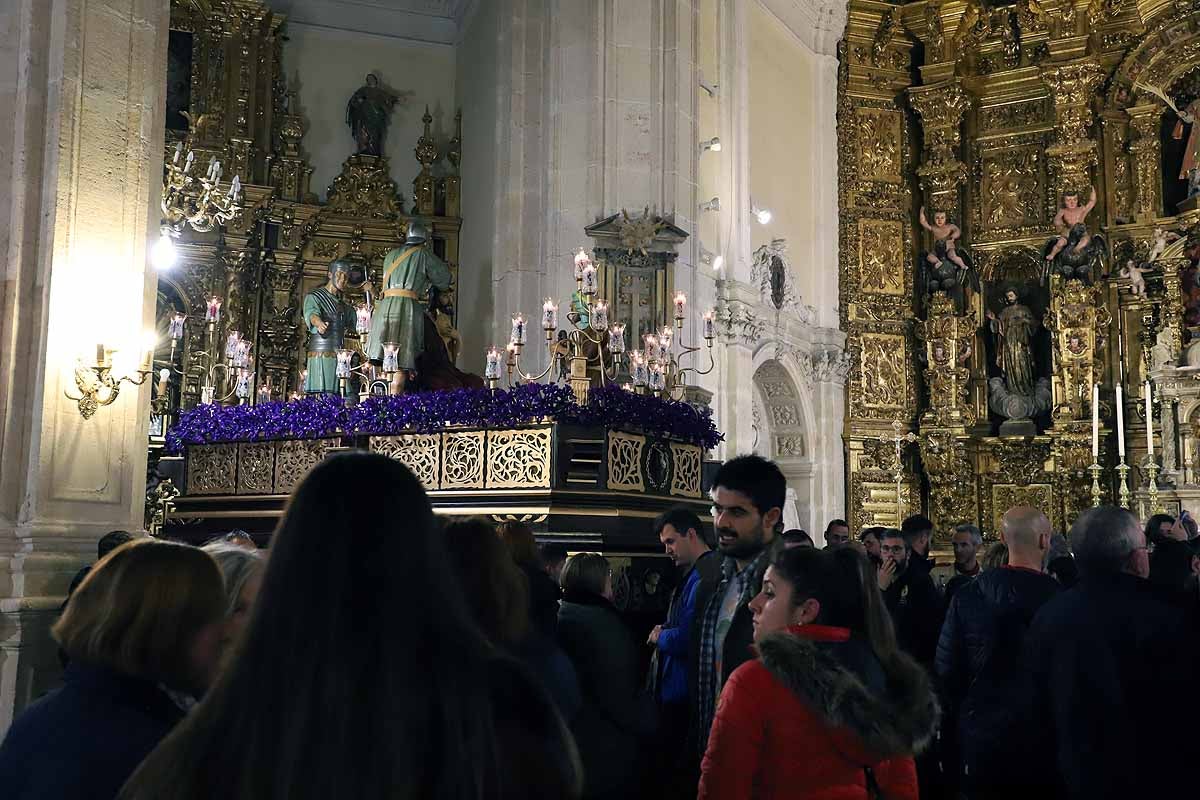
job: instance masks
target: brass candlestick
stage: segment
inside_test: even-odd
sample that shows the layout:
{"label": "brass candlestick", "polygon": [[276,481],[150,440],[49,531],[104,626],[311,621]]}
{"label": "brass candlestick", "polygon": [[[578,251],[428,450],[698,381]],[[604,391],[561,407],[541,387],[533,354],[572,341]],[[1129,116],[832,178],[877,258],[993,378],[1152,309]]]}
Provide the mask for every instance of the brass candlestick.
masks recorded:
{"label": "brass candlestick", "polygon": [[1101,498],[1102,494],[1099,482],[1099,477],[1103,468],[1098,463],[1094,463],[1087,468],[1092,476],[1092,485],[1091,490],[1092,508],[1101,506]]}
{"label": "brass candlestick", "polygon": [[1120,507],[1130,510],[1130,493],[1127,479],[1130,468],[1126,463],[1122,455],[1116,468],[1119,477],[1118,494]]}
{"label": "brass candlestick", "polygon": [[1164,510],[1160,503],[1157,482],[1157,475],[1160,468],[1153,456],[1148,456],[1147,462],[1145,467],[1147,474],[1147,482],[1148,502],[1149,508],[1147,516],[1163,512]]}

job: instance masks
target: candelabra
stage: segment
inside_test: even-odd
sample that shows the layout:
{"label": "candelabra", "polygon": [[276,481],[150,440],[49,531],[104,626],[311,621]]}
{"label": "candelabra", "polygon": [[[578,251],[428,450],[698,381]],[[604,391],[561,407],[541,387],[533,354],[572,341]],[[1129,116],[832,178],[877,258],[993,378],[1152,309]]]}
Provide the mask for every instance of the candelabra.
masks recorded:
{"label": "candelabra", "polygon": [[140,387],[151,372],[152,346],[147,352],[140,365],[133,369],[118,368],[114,365],[113,350],[99,343],[96,347],[95,363],[89,365],[81,362],[75,367],[74,378],[78,395],[72,394],[69,389],[64,390],[65,396],[77,403],[79,413],[85,419],[90,419],[100,407],[107,406],[115,402],[124,383]]}
{"label": "candelabra", "polygon": [[1121,507],[1128,510],[1130,507],[1130,493],[1127,479],[1130,468],[1125,462],[1124,455],[1120,455],[1118,464],[1116,468],[1118,473],[1118,491],[1119,503]]}
{"label": "candelabra", "polygon": [[241,185],[239,177],[234,177],[227,190],[221,187],[222,165],[214,158],[210,159],[206,172],[201,176],[195,169],[195,154],[189,150],[183,165],[179,164],[183,146],[181,142],[176,148],[172,161],[165,166],[161,207],[164,218],[164,230],[178,237],[187,225],[200,233],[208,232],[232,219],[241,209],[240,203]]}
{"label": "candelabra", "polygon": [[1148,509],[1146,516],[1164,512],[1164,510],[1160,503],[1157,482],[1157,475],[1160,468],[1152,454],[1147,457],[1145,465],[1147,476]]}
{"label": "candelabra", "polygon": [[[569,317],[575,328],[568,331],[558,331],[558,306],[551,297],[543,303],[541,323],[548,355],[547,367],[535,375],[521,368],[522,353],[527,341],[527,323],[524,314],[513,314],[510,338],[504,363],[509,382],[555,382],[554,369],[563,360],[568,366],[556,379],[566,378],[579,404],[586,404],[591,383],[590,371],[598,371],[604,383],[616,380],[626,353],[625,324],[609,322],[609,308],[605,300],[598,298],[598,270],[582,247],[574,256],[576,288]],[[663,397],[680,398],[687,374],[708,375],[715,367],[712,350],[715,334],[715,312],[711,310],[703,315],[705,341],[709,356],[707,368],[681,367],[680,359],[706,348],[684,344],[682,332],[688,298],[682,291],[674,296],[674,328],[666,324],[659,332],[643,335],[644,350],[630,350],[628,356],[631,382],[625,387],[639,393],[653,393]],[[485,376],[490,388],[495,388],[501,376],[502,352],[492,346],[487,353]]]}
{"label": "candelabra", "polygon": [[904,445],[917,441],[917,437],[912,431],[902,434],[903,424],[901,420],[897,419],[892,422],[893,435],[880,437],[880,442],[893,444],[895,449],[894,471],[893,476],[896,486],[897,520],[897,526],[903,520],[904,516],[902,495],[903,471],[902,454]]}
{"label": "candelabra", "polygon": [[1091,489],[1092,507],[1100,507],[1102,492],[1099,482],[1099,478],[1103,469],[1098,463],[1094,463],[1087,467],[1092,476],[1092,485]]}

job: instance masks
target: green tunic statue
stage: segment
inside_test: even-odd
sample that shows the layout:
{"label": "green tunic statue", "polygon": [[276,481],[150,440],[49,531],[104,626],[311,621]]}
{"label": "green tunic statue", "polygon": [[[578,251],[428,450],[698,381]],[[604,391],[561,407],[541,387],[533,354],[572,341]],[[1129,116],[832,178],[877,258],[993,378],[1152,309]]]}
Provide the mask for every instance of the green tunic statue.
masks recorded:
{"label": "green tunic statue", "polygon": [[397,362],[400,371],[397,391],[402,388],[406,380],[406,371],[415,369],[417,356],[422,352],[424,344],[424,304],[431,286],[441,290],[448,289],[452,277],[448,266],[425,245],[427,234],[423,225],[415,220],[410,226],[405,247],[393,249],[385,257],[383,266],[382,295],[375,307],[371,323],[371,329],[365,354],[372,361],[382,361],[384,342],[398,345]]}
{"label": "green tunic statue", "polygon": [[348,330],[354,330],[356,323],[355,309],[341,298],[349,279],[350,266],[339,260],[331,263],[328,283],[305,295],[303,303],[303,318],[309,334],[307,351],[307,373],[305,381],[305,392],[312,394],[330,394],[339,392],[337,375],[337,351],[345,346],[345,335]]}

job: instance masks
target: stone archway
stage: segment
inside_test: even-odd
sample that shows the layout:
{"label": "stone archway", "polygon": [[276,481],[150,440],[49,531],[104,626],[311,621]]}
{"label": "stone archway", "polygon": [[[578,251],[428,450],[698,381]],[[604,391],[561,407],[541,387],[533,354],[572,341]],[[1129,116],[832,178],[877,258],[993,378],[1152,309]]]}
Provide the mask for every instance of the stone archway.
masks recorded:
{"label": "stone archway", "polygon": [[773,358],[760,364],[754,374],[755,452],[776,462],[787,478],[789,491],[788,506],[784,511],[785,527],[799,526],[808,532],[816,541],[824,527],[819,521],[820,510],[814,507],[813,464],[809,447],[811,428],[807,423],[809,419],[797,384],[783,364]]}

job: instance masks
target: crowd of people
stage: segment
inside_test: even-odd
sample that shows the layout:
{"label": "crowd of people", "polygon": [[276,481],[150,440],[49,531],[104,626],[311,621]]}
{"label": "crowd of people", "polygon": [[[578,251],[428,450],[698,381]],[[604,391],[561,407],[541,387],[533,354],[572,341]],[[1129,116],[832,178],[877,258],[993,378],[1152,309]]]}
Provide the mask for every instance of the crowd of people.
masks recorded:
{"label": "crowd of people", "polygon": [[[1064,538],[1038,508],[1010,508],[991,546],[972,523],[948,530],[955,560],[947,572],[929,555],[935,525],[916,515],[897,528],[867,527],[855,537],[845,519],[830,520],[820,549],[804,530],[782,530],[785,478],[774,463],[752,455],[722,463],[713,480],[711,529],[686,505],[664,510],[651,529],[678,573],[662,623],[637,633],[613,603],[613,564],[604,555],[538,543],[528,524],[437,518],[421,485],[403,465],[380,455],[347,452],[322,461],[297,488],[266,552],[240,531],[201,547],[116,533],[101,540],[99,562],[79,577],[52,630],[66,666],[63,685],[19,715],[0,745],[0,791],[11,800],[210,798],[626,798],[742,800],[774,798],[1111,798],[1183,796],[1193,784],[1189,763],[1169,748],[1189,739],[1199,705],[1192,688],[1200,667],[1200,539],[1191,516],[1154,515],[1143,528],[1127,510],[1105,506],[1081,513]],[[390,496],[397,512],[383,516],[342,490],[350,484],[368,496]]]}

